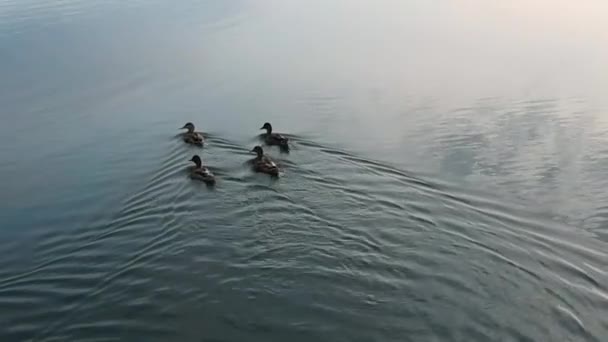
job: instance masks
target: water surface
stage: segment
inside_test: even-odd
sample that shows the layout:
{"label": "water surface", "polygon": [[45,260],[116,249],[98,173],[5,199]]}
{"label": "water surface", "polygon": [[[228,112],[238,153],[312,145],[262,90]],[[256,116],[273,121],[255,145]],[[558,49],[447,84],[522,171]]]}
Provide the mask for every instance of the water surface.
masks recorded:
{"label": "water surface", "polygon": [[[607,5],[600,1],[516,1],[498,5],[475,0],[437,1],[184,1],[20,1],[0,0],[0,295],[0,341],[244,341],[604,341],[608,335],[607,203],[608,127],[604,62],[608,60]],[[292,149],[288,155],[267,147],[284,172],[277,181],[251,172],[245,164],[265,120],[291,137]],[[188,158],[198,152],[219,178],[212,190],[187,178]],[[185,121],[193,121],[209,138],[203,151],[183,144],[177,135]]]}

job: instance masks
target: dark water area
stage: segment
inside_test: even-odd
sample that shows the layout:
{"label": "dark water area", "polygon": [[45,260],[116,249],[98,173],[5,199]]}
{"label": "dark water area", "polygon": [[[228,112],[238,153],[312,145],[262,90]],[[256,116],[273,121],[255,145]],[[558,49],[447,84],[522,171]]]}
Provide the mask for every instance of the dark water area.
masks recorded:
{"label": "dark water area", "polygon": [[[0,0],[0,341],[432,341],[604,341],[608,340],[608,143],[607,73],[603,72],[608,55],[607,5],[599,1],[517,1],[499,5],[475,0],[441,1],[214,1],[80,1]],[[265,121],[290,137],[291,152],[265,147],[283,171],[278,179],[252,173],[247,163]],[[189,159],[197,152],[218,178],[212,189],[188,178]],[[186,121],[193,121],[208,139],[203,149],[185,145],[177,134]]]}

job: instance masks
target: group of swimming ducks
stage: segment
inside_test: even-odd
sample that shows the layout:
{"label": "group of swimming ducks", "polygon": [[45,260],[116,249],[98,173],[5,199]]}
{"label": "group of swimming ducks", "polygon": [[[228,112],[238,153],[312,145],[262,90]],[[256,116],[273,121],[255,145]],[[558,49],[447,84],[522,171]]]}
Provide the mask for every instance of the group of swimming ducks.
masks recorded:
{"label": "group of swimming ducks", "polygon": [[[279,175],[279,168],[269,156],[265,155],[262,147],[258,145],[251,150],[252,153],[256,153],[256,157],[250,161],[253,171],[268,174],[275,177]],[[215,176],[207,167],[203,165],[202,160],[199,155],[195,154],[189,161],[193,162],[195,165],[190,171],[190,178],[202,181],[210,185],[215,184]],[[263,141],[268,145],[280,147],[284,151],[289,150],[288,138],[280,134],[273,133],[271,124],[267,122],[259,129],[266,130],[266,133],[262,135]],[[203,147],[204,143],[204,137],[200,132],[196,132],[194,124],[188,121],[181,129],[187,130],[183,135],[184,142],[193,145]]]}

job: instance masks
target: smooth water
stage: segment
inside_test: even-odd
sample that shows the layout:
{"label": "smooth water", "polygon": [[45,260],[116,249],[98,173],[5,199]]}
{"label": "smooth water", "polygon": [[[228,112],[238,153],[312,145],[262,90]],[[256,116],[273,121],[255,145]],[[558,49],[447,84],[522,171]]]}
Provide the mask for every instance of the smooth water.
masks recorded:
{"label": "smooth water", "polygon": [[[608,335],[608,108],[607,104],[608,6],[604,1],[525,1],[437,0],[379,1],[321,0],[85,1],[0,0],[0,341],[607,341]],[[251,172],[246,164],[265,120],[292,138],[290,154],[266,148],[284,170],[278,181]],[[214,189],[187,179],[188,158],[198,152],[219,178]],[[193,121],[209,138],[203,151],[183,144],[177,134],[185,121]]]}

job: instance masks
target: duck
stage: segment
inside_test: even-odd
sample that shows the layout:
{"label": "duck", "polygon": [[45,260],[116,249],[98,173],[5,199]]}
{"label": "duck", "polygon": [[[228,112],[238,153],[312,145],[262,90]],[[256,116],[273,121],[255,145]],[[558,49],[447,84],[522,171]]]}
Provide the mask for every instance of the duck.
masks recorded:
{"label": "duck", "polygon": [[202,147],[204,143],[204,139],[201,133],[197,132],[195,132],[195,126],[191,122],[187,122],[181,129],[187,129],[187,132],[183,134],[183,139],[186,143]]}
{"label": "duck", "polygon": [[271,132],[273,129],[271,123],[267,122],[259,129],[263,130],[265,129],[267,133],[263,136],[264,140],[267,145],[275,145],[285,149],[288,149],[288,138],[280,134]]}
{"label": "duck", "polygon": [[278,167],[271,158],[264,154],[262,147],[258,145],[254,147],[251,151],[252,153],[256,153],[257,156],[251,161],[254,171],[268,174],[272,176],[279,176],[279,169]]}
{"label": "duck", "polygon": [[202,181],[209,185],[215,184],[215,176],[207,167],[202,165],[202,161],[199,155],[195,155],[188,161],[194,162],[195,166],[190,170],[190,176],[192,179]]}

